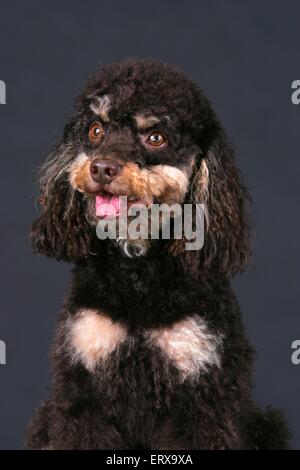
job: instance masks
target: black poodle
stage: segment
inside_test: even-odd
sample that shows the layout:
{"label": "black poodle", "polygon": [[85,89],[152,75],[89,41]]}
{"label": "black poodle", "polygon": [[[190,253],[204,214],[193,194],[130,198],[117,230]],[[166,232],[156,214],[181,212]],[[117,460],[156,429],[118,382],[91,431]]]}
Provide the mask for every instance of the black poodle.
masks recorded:
{"label": "black poodle", "polygon": [[[172,66],[149,60],[128,60],[104,66],[90,79],[77,99],[74,113],[64,132],[62,139],[44,166],[41,175],[40,215],[33,225],[32,238],[35,251],[57,259],[74,262],[71,285],[59,318],[52,355],[53,381],[48,399],[36,411],[27,432],[27,447],[34,449],[268,449],[288,447],[289,432],[279,411],[270,409],[261,412],[251,397],[253,353],[242,326],[239,308],[230,284],[231,275],[243,270],[249,259],[249,227],[245,207],[248,196],[222,127],[209,103],[197,85]],[[129,211],[143,204],[149,212],[154,204],[204,206],[204,246],[199,250],[187,249],[186,236],[166,238],[121,236],[100,238],[99,223],[115,221],[119,230],[121,195],[128,199],[126,218],[135,221]]]}

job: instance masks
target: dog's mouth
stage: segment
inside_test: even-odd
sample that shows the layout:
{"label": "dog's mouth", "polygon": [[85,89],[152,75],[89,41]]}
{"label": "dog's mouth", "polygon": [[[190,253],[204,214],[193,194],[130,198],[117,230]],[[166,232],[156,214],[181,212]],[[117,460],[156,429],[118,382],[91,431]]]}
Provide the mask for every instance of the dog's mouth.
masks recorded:
{"label": "dog's mouth", "polygon": [[103,219],[120,216],[121,214],[128,213],[129,208],[133,207],[137,209],[149,209],[150,203],[144,199],[136,197],[131,197],[112,194],[107,192],[104,192],[95,196],[95,211],[96,217]]}

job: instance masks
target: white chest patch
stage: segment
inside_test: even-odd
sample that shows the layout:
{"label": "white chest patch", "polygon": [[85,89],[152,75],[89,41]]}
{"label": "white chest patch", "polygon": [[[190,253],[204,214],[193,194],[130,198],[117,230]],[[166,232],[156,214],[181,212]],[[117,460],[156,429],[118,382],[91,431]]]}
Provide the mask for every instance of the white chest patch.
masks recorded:
{"label": "white chest patch", "polygon": [[114,322],[107,316],[95,310],[83,310],[78,312],[71,324],[69,334],[72,360],[82,362],[88,370],[93,370],[99,360],[105,360],[109,354],[113,352],[120,344],[124,342],[127,336],[126,328],[118,323]]}
{"label": "white chest patch", "polygon": [[198,317],[188,317],[167,328],[163,327],[155,330],[150,331],[148,341],[153,345],[161,349],[164,353],[174,364],[181,372],[183,380],[189,376],[192,376],[198,373],[203,373],[207,372],[209,366],[215,366],[220,367],[221,359],[221,354],[222,336],[211,333],[204,320]]}

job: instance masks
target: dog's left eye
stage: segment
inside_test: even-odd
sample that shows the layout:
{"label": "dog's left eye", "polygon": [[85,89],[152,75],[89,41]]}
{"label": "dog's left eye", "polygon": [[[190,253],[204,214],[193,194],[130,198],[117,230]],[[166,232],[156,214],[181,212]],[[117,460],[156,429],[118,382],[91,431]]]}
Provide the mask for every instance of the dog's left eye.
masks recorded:
{"label": "dog's left eye", "polygon": [[147,144],[154,147],[158,147],[165,146],[167,143],[167,139],[165,135],[160,132],[156,131],[154,132],[152,132],[148,137],[146,141]]}
{"label": "dog's left eye", "polygon": [[94,143],[98,143],[102,141],[105,135],[105,131],[103,127],[100,123],[94,123],[90,126],[89,130],[88,135],[90,142]]}

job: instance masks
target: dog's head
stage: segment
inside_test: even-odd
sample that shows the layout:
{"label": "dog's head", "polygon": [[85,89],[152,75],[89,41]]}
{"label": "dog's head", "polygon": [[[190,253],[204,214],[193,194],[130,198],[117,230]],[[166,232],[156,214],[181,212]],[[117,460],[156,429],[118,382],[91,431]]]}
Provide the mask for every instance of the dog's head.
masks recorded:
{"label": "dog's head", "polygon": [[[209,103],[197,86],[176,69],[161,63],[145,60],[129,60],[121,63],[104,66],[89,80],[76,102],[75,113],[66,127],[61,141],[43,167],[40,180],[41,188],[40,204],[41,214],[33,225],[32,237],[35,250],[58,259],[77,260],[91,256],[101,250],[101,241],[97,238],[95,227],[98,221],[107,218],[119,219],[121,212],[120,196],[127,196],[127,211],[131,211],[139,204],[150,210],[154,203],[167,205],[191,203],[205,204],[206,210],[205,244],[197,256],[194,252],[185,252],[185,239],[171,240],[161,245],[174,256],[181,256],[188,262],[197,262],[202,270],[212,269],[227,274],[241,270],[248,259],[248,228],[244,206],[247,195],[234,162],[234,156],[226,141],[224,132]],[[152,241],[129,243],[123,241],[120,246],[127,255],[147,255]]]}

